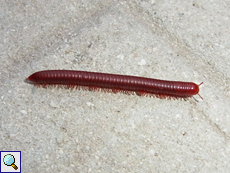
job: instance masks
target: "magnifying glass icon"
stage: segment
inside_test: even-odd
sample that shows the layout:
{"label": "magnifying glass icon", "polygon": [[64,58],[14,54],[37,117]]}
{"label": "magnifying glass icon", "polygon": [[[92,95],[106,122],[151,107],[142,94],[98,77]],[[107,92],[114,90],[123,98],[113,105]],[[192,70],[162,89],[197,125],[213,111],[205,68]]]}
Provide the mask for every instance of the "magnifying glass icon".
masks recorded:
{"label": "magnifying glass icon", "polygon": [[15,164],[15,159],[13,155],[9,154],[8,154],[4,156],[3,160],[4,164],[8,166],[12,166],[16,171],[18,168]]}

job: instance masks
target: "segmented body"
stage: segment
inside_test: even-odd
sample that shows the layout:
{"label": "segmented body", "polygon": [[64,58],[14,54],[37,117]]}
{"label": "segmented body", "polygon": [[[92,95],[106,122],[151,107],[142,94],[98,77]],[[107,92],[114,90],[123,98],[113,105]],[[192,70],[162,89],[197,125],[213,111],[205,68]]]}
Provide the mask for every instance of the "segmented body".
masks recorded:
{"label": "segmented body", "polygon": [[161,98],[186,98],[190,97],[199,93],[199,87],[202,83],[199,85],[191,82],[171,81],[161,80],[142,77],[123,75],[102,73],[94,72],[78,71],[66,70],[47,70],[45,71],[40,71],[33,74],[27,78],[27,82],[31,83],[37,86],[47,87],[55,85],[62,86],[66,88],[82,88],[88,90],[100,90],[114,92],[114,93],[121,92],[128,94],[136,93],[136,94],[141,96],[143,95],[160,97]]}

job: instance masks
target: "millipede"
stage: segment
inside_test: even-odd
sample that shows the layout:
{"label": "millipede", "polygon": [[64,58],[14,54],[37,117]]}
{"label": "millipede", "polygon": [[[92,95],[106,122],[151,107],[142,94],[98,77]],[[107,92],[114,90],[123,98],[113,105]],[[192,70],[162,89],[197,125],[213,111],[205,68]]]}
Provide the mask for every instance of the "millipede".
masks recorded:
{"label": "millipede", "polygon": [[92,91],[101,91],[117,93],[119,92],[127,94],[135,94],[139,96],[154,96],[160,98],[172,98],[179,99],[177,98],[187,99],[195,95],[199,95],[200,98],[203,99],[199,94],[199,87],[203,82],[198,85],[191,82],[171,81],[155,79],[135,76],[121,75],[117,74],[113,74],[94,72],[81,71],[65,70],[47,70],[43,71],[35,72],[26,79],[26,82],[34,85],[40,87],[46,88],[52,86],[56,86],[60,87],[74,89],[72,88],[81,89]]}

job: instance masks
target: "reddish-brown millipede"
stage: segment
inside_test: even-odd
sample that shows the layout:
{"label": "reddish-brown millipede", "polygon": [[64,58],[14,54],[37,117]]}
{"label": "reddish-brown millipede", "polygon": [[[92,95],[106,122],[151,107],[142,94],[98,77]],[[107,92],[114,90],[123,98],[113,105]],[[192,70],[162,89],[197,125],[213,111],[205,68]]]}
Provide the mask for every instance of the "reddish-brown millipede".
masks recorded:
{"label": "reddish-brown millipede", "polygon": [[82,88],[88,90],[98,90],[114,92],[114,93],[121,92],[128,94],[132,94],[135,93],[140,96],[155,96],[161,98],[183,98],[185,99],[197,94],[202,98],[199,94],[199,87],[203,82],[198,85],[194,83],[190,82],[172,81],[161,80],[141,77],[124,75],[112,74],[92,72],[81,71],[63,70],[47,70],[45,71],[40,71],[33,74],[29,76],[26,80],[27,84],[28,83],[34,84],[36,86],[40,86],[45,88],[51,86],[62,86],[66,88]]}

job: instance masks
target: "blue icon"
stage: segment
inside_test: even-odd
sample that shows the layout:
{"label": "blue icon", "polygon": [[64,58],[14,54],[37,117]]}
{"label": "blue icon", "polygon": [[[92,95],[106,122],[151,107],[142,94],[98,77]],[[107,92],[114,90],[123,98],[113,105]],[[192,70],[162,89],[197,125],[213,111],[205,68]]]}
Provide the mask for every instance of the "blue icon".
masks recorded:
{"label": "blue icon", "polygon": [[4,164],[8,166],[12,166],[16,171],[18,168],[15,164],[15,159],[13,155],[12,154],[8,154],[4,156],[3,160]]}

